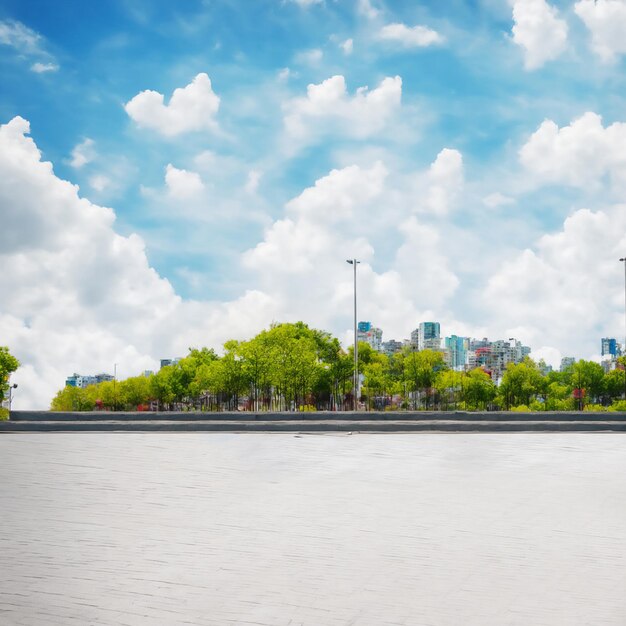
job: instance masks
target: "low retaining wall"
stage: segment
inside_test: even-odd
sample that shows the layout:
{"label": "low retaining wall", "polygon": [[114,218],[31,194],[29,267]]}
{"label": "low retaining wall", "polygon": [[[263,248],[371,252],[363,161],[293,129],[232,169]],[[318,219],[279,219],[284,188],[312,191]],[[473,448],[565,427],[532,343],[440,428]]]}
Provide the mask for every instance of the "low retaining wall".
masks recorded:
{"label": "low retaining wall", "polygon": [[504,421],[508,422],[527,421],[597,421],[626,422],[626,412],[509,412],[417,411],[371,411],[349,412],[120,412],[97,411],[87,412],[17,411],[11,411],[10,420],[14,422],[53,421],[114,421],[118,422],[135,421],[243,421],[247,422],[262,421],[325,421],[329,420],[350,421],[428,421],[436,420],[455,421],[488,421],[493,422]]}

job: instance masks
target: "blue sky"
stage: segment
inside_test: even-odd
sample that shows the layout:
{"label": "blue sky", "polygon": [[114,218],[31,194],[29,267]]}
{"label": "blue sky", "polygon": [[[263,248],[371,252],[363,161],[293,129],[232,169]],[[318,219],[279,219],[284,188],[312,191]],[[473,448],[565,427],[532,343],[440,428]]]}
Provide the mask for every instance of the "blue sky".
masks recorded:
{"label": "blue sky", "polygon": [[[362,255],[360,316],[384,328],[385,339],[406,337],[419,321],[440,319],[444,333],[520,338],[554,364],[564,355],[597,356],[600,336],[623,336],[623,274],[617,258],[626,252],[622,198],[624,186],[626,4],[623,0],[402,2],[367,0],[206,0],[178,4],[155,0],[97,3],[0,1],[0,124],[5,124],[5,178],[0,213],[11,239],[2,256],[12,278],[3,287],[16,295],[0,307],[0,341],[21,354],[24,385],[46,378],[48,394],[71,370],[110,369],[109,362],[124,362],[129,375],[193,344],[218,345],[230,336],[247,337],[272,321],[303,319],[350,341],[350,276],[343,259]],[[66,296],[65,307],[77,333],[69,333],[56,306]],[[99,350],[78,349],[96,329],[101,333]],[[23,253],[35,250],[33,267],[23,268]],[[64,363],[50,368],[61,344]],[[146,313],[146,301],[168,315]],[[35,348],[43,337],[53,337],[49,347]]]}

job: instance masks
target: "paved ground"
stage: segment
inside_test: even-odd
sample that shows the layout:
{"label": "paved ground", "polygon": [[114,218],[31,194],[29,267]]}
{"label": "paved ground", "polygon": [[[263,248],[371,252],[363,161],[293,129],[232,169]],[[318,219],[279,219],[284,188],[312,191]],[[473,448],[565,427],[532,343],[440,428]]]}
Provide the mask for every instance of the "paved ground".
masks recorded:
{"label": "paved ground", "polygon": [[87,433],[79,434],[11,434],[0,439],[0,625],[107,625],[229,624],[283,625],[530,626],[625,625],[626,621],[626,437],[618,434],[440,434],[364,435]]}

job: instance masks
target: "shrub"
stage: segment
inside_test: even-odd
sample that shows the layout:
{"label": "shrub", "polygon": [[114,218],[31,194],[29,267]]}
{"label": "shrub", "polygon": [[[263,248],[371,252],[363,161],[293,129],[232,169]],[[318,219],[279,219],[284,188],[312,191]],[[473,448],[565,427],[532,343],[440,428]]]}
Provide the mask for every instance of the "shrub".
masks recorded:
{"label": "shrub", "polygon": [[9,418],[9,413],[8,409],[7,409],[0,407],[0,421],[7,421]]}
{"label": "shrub", "polygon": [[605,406],[598,404],[589,404],[584,407],[584,411],[595,412],[605,412],[608,410]]}

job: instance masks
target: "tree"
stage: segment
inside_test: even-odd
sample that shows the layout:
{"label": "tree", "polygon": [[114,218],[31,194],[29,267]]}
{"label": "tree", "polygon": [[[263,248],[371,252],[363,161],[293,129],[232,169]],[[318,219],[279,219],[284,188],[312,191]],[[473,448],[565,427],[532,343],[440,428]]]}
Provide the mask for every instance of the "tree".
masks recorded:
{"label": "tree", "polygon": [[95,407],[95,400],[93,391],[96,389],[97,385],[92,385],[86,388],[81,388],[68,385],[59,391],[53,399],[50,407],[52,411],[92,411]]}
{"label": "tree", "polygon": [[579,408],[582,408],[586,402],[590,401],[595,403],[604,391],[604,380],[605,376],[604,371],[601,365],[592,361],[579,360],[572,367],[569,378],[569,385],[572,390],[576,389],[585,390],[579,401]]}
{"label": "tree", "polygon": [[461,383],[462,386],[461,395],[463,403],[466,409],[471,410],[486,409],[487,405],[494,400],[496,393],[496,387],[490,376],[485,371],[480,368],[475,368],[463,376]]}
{"label": "tree", "polygon": [[131,410],[135,410],[140,405],[148,404],[151,398],[151,390],[150,379],[145,376],[137,376],[126,379],[120,382],[117,387],[118,403]]}
{"label": "tree", "polygon": [[547,381],[541,373],[538,367],[532,359],[526,356],[521,363],[508,363],[499,390],[500,403],[504,405],[507,410],[518,405],[523,405],[528,406],[540,396],[544,399],[547,387]]}
{"label": "tree", "polygon": [[0,403],[2,402],[9,389],[9,379],[11,374],[19,368],[19,361],[14,356],[10,354],[8,347],[0,346]]}
{"label": "tree", "polygon": [[426,390],[427,403],[430,396],[430,391],[433,386],[438,373],[446,369],[444,362],[442,353],[438,351],[428,350],[422,350],[420,351],[407,351],[402,353],[403,377],[403,381],[408,387],[410,392],[417,393],[417,396],[413,395],[413,408],[416,408],[420,400],[419,393]]}

